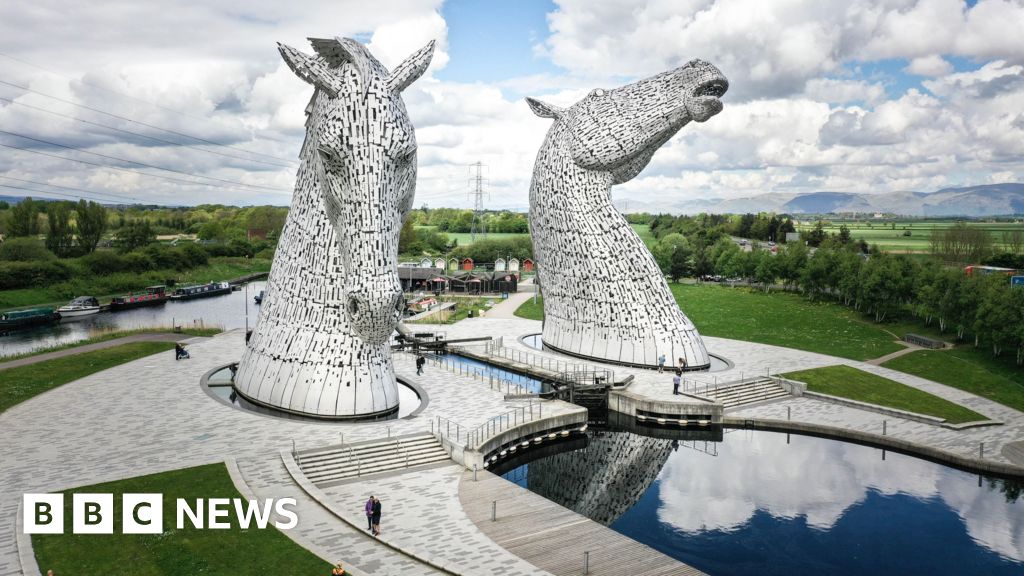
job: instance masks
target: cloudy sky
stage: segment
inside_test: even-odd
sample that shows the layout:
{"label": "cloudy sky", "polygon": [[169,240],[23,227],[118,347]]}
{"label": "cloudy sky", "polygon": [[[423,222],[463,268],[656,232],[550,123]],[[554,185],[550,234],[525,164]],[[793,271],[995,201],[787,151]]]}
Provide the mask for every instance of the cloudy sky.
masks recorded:
{"label": "cloudy sky", "polygon": [[403,93],[420,143],[417,206],[469,206],[469,165],[478,161],[487,165],[491,207],[525,209],[533,160],[551,120],[534,117],[522,98],[527,95],[568,106],[594,88],[609,88],[666,70],[698,57],[716,64],[731,81],[723,112],[704,124],[690,124],[662,149],[641,176],[613,191],[614,198],[647,203],[827,190],[878,193],[1024,180],[1024,1],[1018,0],[779,0],[503,0],[271,1],[5,0],[0,6],[0,195],[33,195],[176,204],[288,204],[303,134],[303,109],[313,89],[286,69],[275,48],[279,41],[307,50],[306,37],[349,36],[365,42],[385,66],[393,66],[433,38],[439,45],[428,74]]}

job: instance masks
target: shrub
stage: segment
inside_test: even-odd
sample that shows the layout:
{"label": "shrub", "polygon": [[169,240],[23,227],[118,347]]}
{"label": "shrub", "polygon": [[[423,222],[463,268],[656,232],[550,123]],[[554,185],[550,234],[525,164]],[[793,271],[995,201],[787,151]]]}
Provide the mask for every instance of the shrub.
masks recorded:
{"label": "shrub", "polygon": [[72,276],[72,269],[67,265],[58,261],[45,261],[43,262],[6,262],[0,263],[0,289],[14,289],[48,285],[67,280]]}
{"label": "shrub", "polygon": [[154,269],[154,263],[146,254],[139,252],[132,252],[122,256],[125,266],[122,270],[140,273]]}
{"label": "shrub", "polygon": [[112,251],[106,250],[101,250],[80,258],[79,260],[91,273],[99,275],[105,275],[129,269],[125,257],[120,256]]}
{"label": "shrub", "polygon": [[0,260],[5,261],[33,262],[53,260],[56,256],[48,250],[39,239],[24,237],[9,239],[0,245]]}

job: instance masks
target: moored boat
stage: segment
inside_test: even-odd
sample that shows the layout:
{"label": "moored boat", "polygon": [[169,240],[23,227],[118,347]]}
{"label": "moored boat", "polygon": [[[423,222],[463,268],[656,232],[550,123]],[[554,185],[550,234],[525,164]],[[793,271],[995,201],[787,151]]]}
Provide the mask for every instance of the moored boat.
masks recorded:
{"label": "moored boat", "polygon": [[212,282],[204,285],[188,286],[176,289],[169,297],[173,300],[185,300],[215,296],[229,293],[233,290],[228,282]]}
{"label": "moored boat", "polygon": [[146,306],[159,305],[166,303],[167,299],[166,288],[162,285],[146,287],[146,292],[141,294],[129,294],[125,296],[113,298],[110,304],[110,311],[116,311],[123,310]]}
{"label": "moored boat", "polygon": [[89,296],[81,296],[74,299],[66,305],[58,308],[57,312],[64,318],[85,316],[95,314],[100,311],[100,306],[99,302],[95,297]]}
{"label": "moored boat", "polygon": [[60,320],[60,314],[55,312],[53,308],[36,308],[31,309],[11,311],[0,314],[0,332],[4,332],[9,330],[45,324],[54,323]]}

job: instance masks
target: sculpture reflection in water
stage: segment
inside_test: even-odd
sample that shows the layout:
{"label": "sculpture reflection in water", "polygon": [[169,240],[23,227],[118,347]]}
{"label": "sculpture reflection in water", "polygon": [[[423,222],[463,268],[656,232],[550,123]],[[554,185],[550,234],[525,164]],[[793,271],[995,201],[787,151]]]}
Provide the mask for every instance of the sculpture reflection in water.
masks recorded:
{"label": "sculpture reflection in water", "polygon": [[530,226],[545,310],[543,337],[544,345],[574,355],[627,364],[654,367],[663,355],[670,367],[683,357],[688,369],[707,369],[710,360],[699,333],[675,301],[654,258],[634,230],[611,204],[611,186],[631,180],[643,170],[658,149],[690,121],[704,122],[722,110],[720,98],[728,88],[728,80],[712,65],[695,59],[682,67],[614,89],[592,91],[586,98],[565,109],[532,99],[526,99],[536,115],[555,120],[536,158],[530,191]]}
{"label": "sculpture reflection in water", "polygon": [[433,41],[389,72],[358,42],[345,38],[311,40],[315,56],[281,45],[278,50],[294,73],[316,88],[307,108],[306,134],[292,205],[275,254],[259,318],[240,365],[234,385],[239,393],[252,401],[293,412],[325,418],[382,416],[396,411],[399,399],[388,341],[405,304],[397,273],[398,238],[402,223],[414,200],[417,142],[400,93],[427,69],[433,50]]}
{"label": "sculpture reflection in water", "polygon": [[[840,574],[1020,574],[1024,567],[1024,506],[1019,483],[979,476],[904,455],[864,446],[813,437],[728,429],[716,451],[679,450],[665,450],[672,440],[656,440],[623,432],[605,432],[583,449],[533,461],[507,474],[529,488],[701,570],[713,574],[817,573]],[[616,487],[608,490],[587,480],[595,477]]]}

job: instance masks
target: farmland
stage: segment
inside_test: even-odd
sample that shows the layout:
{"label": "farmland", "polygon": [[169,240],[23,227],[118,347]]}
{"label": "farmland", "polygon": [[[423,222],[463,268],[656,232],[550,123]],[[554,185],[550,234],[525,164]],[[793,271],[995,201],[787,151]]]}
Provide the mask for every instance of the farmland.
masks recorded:
{"label": "farmland", "polygon": [[[849,229],[852,237],[857,240],[863,239],[885,251],[907,253],[928,253],[930,246],[931,235],[934,231],[947,229],[957,224],[956,220],[872,220],[830,219],[824,221],[824,231],[830,234],[838,233],[843,225]],[[1015,231],[1024,231],[1024,222],[1017,221],[990,222],[986,221],[965,221],[969,226],[983,228],[991,235],[996,246],[1003,245],[1003,234]],[[801,219],[797,226],[799,231],[809,231],[815,227],[815,221]]]}
{"label": "farmland", "polygon": [[[458,246],[466,246],[474,243],[470,233],[460,233],[444,232],[450,240],[456,240]],[[525,233],[498,233],[488,232],[485,238],[492,239],[521,238],[529,238],[529,234]],[[436,231],[437,226],[416,226],[416,231]],[[482,238],[479,234],[477,240]]]}

